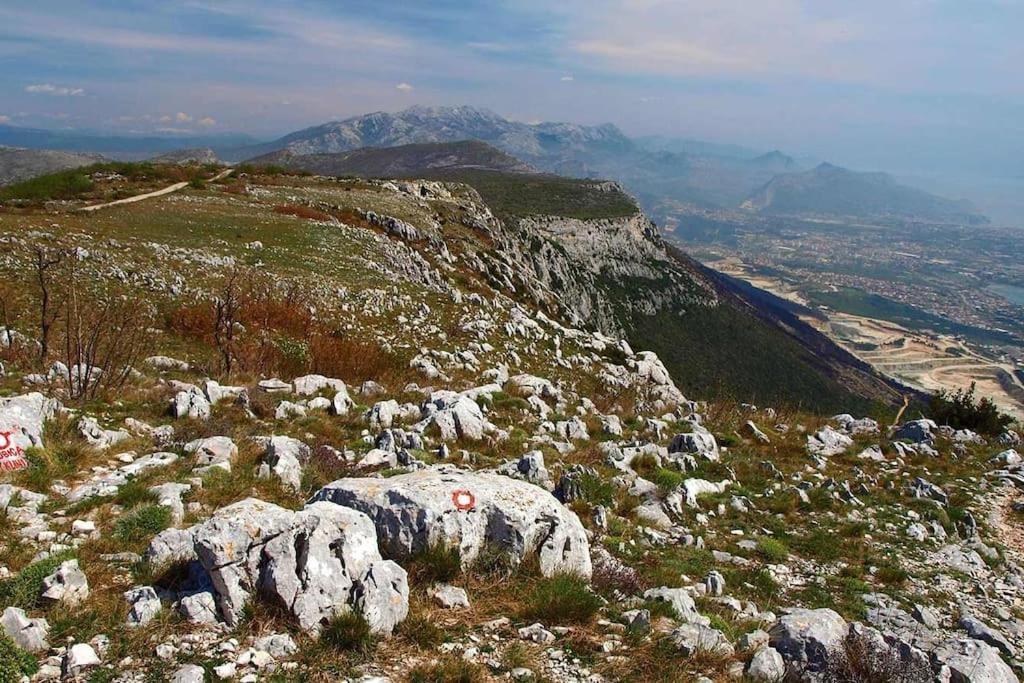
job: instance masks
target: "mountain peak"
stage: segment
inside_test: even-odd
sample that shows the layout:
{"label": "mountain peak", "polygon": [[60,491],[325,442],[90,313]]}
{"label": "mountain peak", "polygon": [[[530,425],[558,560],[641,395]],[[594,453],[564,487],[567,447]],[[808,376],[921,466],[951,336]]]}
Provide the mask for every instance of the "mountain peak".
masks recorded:
{"label": "mountain peak", "polygon": [[969,203],[951,200],[900,184],[888,174],[876,172],[859,172],[824,162],[813,169],[803,172],[778,174],[743,203],[744,208],[770,214],[814,214],[866,218],[894,217],[912,220],[920,219],[961,224],[971,224],[987,221]]}
{"label": "mountain peak", "polygon": [[[486,142],[528,163],[536,163],[551,159],[562,160],[581,154],[587,155],[618,154],[633,149],[634,143],[614,124],[608,123],[597,126],[547,122],[532,124],[509,120],[488,109],[469,105],[449,106],[414,105],[396,113],[376,112],[301,130],[271,143],[252,148],[252,157],[286,149],[294,154],[322,154],[346,152],[365,147],[390,147],[414,144],[455,142],[465,140],[477,140]],[[588,174],[585,167],[579,175]]]}

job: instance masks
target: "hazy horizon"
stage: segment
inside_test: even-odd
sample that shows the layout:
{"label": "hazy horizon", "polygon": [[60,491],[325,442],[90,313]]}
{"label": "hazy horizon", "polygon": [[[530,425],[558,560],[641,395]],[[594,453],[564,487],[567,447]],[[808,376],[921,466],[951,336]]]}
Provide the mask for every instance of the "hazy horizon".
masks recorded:
{"label": "hazy horizon", "polygon": [[120,133],[195,134],[242,132],[266,139],[304,127],[378,110],[395,111],[414,104],[481,106],[518,121],[551,120],[589,124],[614,123],[630,136],[657,135],[729,143],[914,178],[926,188],[973,200],[1002,222],[1012,215],[1023,225],[1024,83],[1018,68],[1024,61],[1024,4],[1007,0],[983,0],[967,6],[946,0],[921,0],[905,3],[764,1],[567,0],[556,9],[535,0],[514,2],[346,3],[302,2],[283,10],[268,2],[184,2],[155,7],[149,3],[100,1],[87,8],[60,0],[40,5],[0,8],[0,123],[26,127],[91,129]]}

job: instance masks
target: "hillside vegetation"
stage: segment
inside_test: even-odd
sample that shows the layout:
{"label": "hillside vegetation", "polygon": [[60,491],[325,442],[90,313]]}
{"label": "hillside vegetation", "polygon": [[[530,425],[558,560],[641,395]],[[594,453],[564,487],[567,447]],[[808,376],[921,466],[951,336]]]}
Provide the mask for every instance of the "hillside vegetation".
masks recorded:
{"label": "hillside vegetation", "polygon": [[[710,356],[729,383],[747,381],[766,393],[783,380],[802,392],[818,391],[753,313],[664,247],[641,214],[585,220],[535,214],[525,194],[511,204],[524,214],[506,226],[471,186],[425,181],[320,178],[249,170],[145,201],[88,212],[52,205],[0,211],[0,428],[8,445],[0,450],[0,672],[5,680],[175,681],[549,681],[581,683],[804,678],[838,681],[1014,680],[1024,631],[1016,606],[1024,601],[1024,523],[1016,511],[1020,436],[1009,429],[983,435],[905,413],[821,415],[781,404],[712,400],[679,379],[645,343],[665,337],[679,346],[673,365],[683,369],[713,346],[740,345],[735,355]],[[684,329],[651,320],[631,341],[586,327],[584,314],[634,320],[669,296],[692,316]],[[976,412],[959,396],[955,419],[973,420]],[[707,364],[691,377],[713,384]]]}

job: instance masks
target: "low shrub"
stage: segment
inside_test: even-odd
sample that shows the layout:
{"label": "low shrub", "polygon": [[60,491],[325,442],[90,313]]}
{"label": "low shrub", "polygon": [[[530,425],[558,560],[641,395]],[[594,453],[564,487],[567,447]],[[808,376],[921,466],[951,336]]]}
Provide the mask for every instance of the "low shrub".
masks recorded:
{"label": "low shrub", "polygon": [[585,624],[590,622],[601,606],[601,599],[590,588],[585,580],[573,574],[562,573],[546,578],[538,579],[525,597],[520,616],[527,621],[538,621],[548,624]]}
{"label": "low shrub", "polygon": [[34,656],[18,647],[12,640],[5,635],[0,634],[0,683],[16,683],[22,680],[22,676],[31,676],[38,671],[38,662]]}
{"label": "low shrub", "polygon": [[370,650],[374,641],[369,625],[363,616],[357,612],[348,611],[333,617],[321,633],[320,638],[321,643],[335,650],[364,654]]}
{"label": "low shrub", "polygon": [[169,527],[171,523],[171,510],[163,505],[148,505],[139,507],[117,520],[112,536],[117,540],[129,543],[141,542]]}
{"label": "low shrub", "polygon": [[783,562],[787,559],[789,551],[787,546],[780,540],[773,538],[765,537],[758,541],[756,552],[761,558],[770,563],[777,564]]}
{"label": "low shrub", "polygon": [[933,420],[941,425],[947,425],[956,429],[968,429],[991,436],[997,436],[1006,430],[1013,421],[1011,417],[1000,412],[997,406],[987,397],[976,399],[976,385],[973,381],[969,389],[960,389],[955,392],[941,391],[933,396],[928,407],[928,413]]}
{"label": "low shrub", "polygon": [[416,667],[409,672],[408,679],[411,683],[482,683],[490,679],[481,665],[458,658],[449,656],[437,663],[423,664]]}
{"label": "low shrub", "polygon": [[822,679],[839,683],[924,683],[935,679],[927,663],[904,660],[896,649],[880,648],[873,641],[851,634],[845,640],[842,646],[832,653],[828,659],[825,671],[818,674]]}

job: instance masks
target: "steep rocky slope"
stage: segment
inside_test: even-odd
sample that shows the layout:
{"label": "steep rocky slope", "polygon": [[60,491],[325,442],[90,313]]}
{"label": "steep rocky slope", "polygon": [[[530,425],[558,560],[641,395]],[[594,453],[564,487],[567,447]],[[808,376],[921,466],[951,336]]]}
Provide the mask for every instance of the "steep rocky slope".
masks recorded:
{"label": "steep rocky slope", "polygon": [[3,310],[0,447],[0,670],[5,680],[182,681],[673,681],[686,680],[1015,681],[1024,639],[1024,525],[1013,507],[1023,483],[1017,433],[980,435],[908,417],[895,426],[849,415],[824,416],[729,401],[703,402],[647,348],[578,324],[585,318],[610,326],[622,318],[590,290],[641,283],[621,316],[641,315],[662,305],[658,295],[687,296],[687,309],[724,309],[724,293],[661,246],[642,215],[620,215],[615,186],[588,183],[558,218],[501,218],[469,186],[436,182],[339,180],[268,174],[226,179],[90,214],[68,206],[0,211]]}

